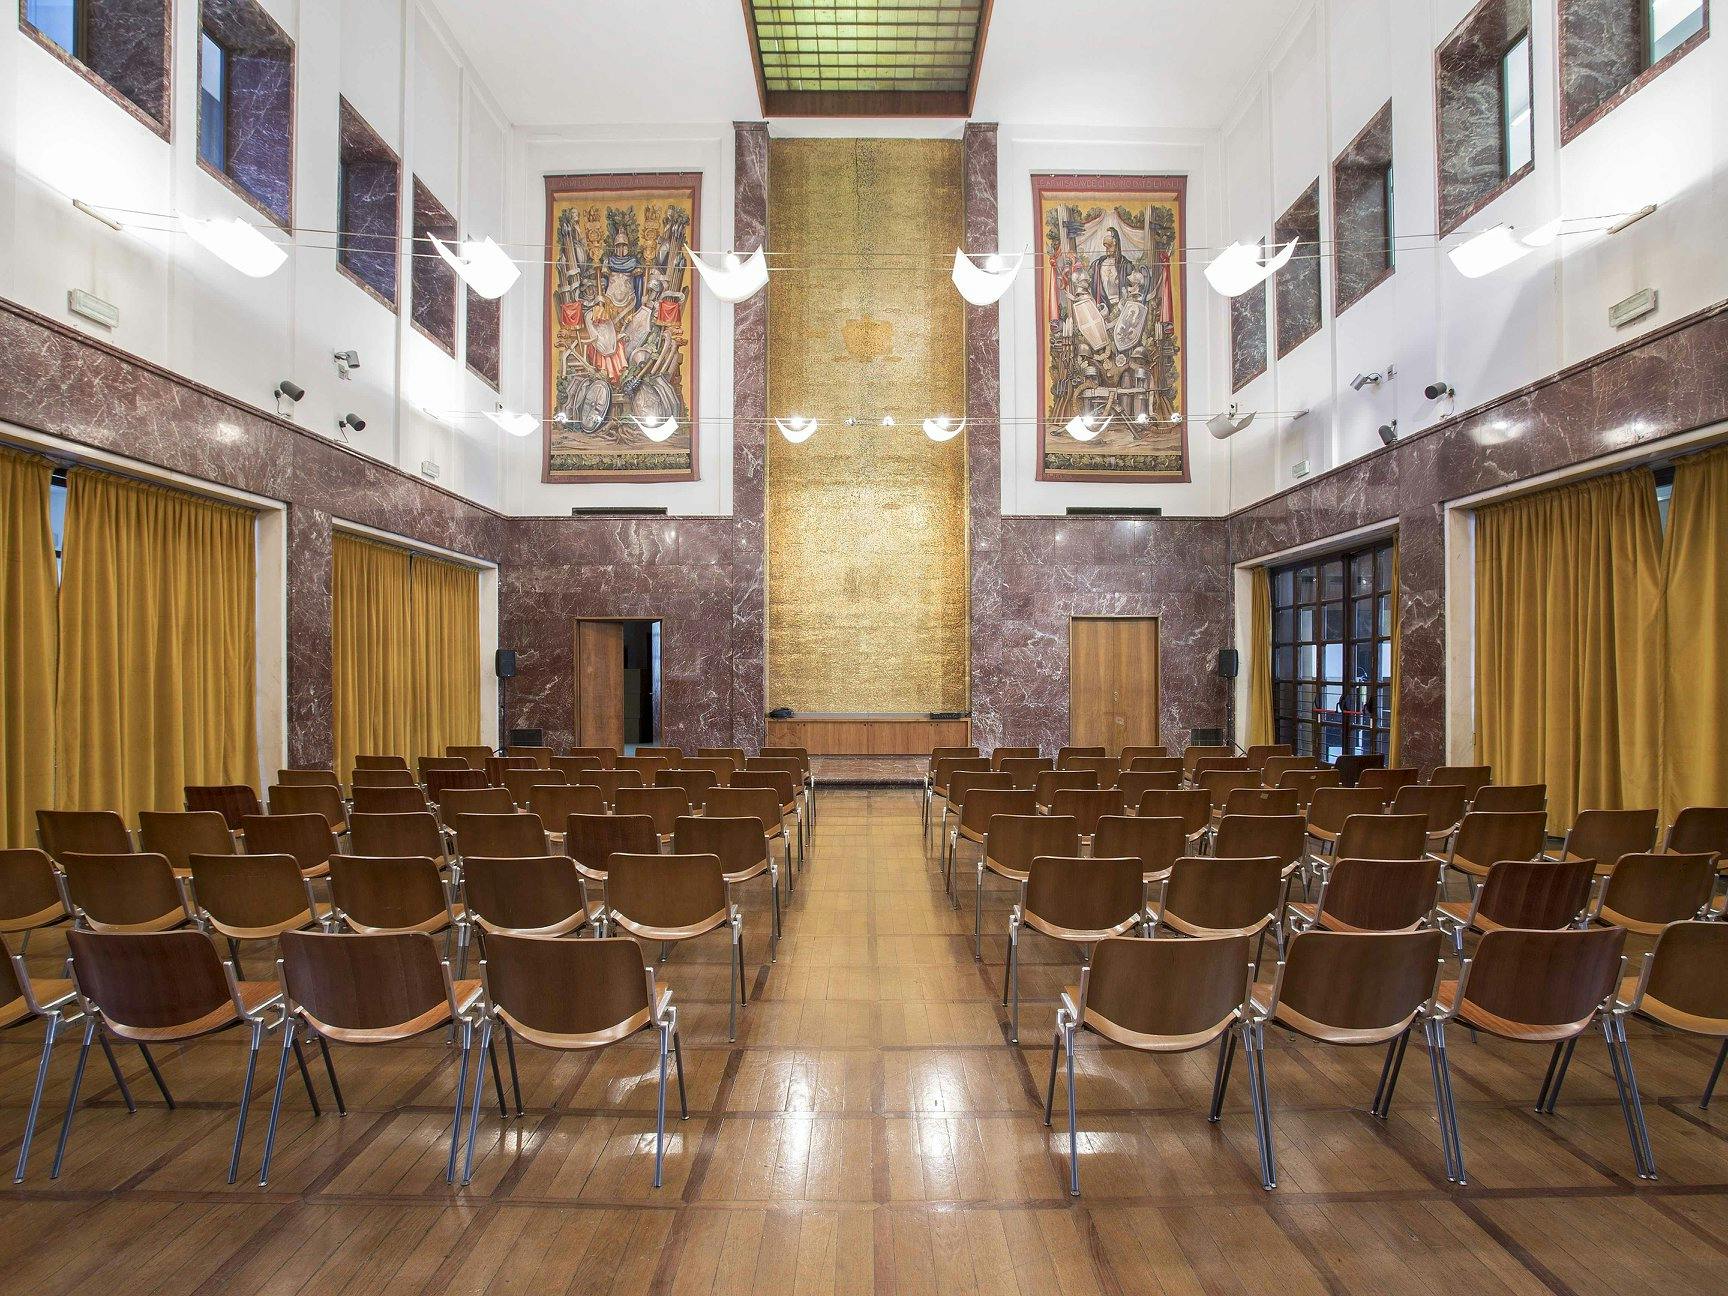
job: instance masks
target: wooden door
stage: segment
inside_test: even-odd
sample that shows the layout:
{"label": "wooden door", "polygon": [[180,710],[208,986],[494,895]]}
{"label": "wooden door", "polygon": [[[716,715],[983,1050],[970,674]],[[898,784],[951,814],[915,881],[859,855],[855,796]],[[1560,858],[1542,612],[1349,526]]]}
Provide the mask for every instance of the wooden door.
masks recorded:
{"label": "wooden door", "polygon": [[1070,621],[1070,742],[1076,745],[1101,745],[1114,756],[1126,745],[1155,745],[1158,741],[1158,651],[1156,618],[1075,617]]}
{"label": "wooden door", "polygon": [[624,743],[624,627],[620,622],[583,620],[576,623],[575,640],[575,667],[576,685],[575,724],[576,744],[582,746],[603,746],[622,751]]}

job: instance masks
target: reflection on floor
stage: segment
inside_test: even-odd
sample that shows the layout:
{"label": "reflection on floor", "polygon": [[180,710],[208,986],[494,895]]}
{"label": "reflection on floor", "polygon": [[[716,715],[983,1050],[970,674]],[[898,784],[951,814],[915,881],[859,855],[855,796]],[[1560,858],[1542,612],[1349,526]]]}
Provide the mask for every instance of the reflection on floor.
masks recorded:
{"label": "reflection on floor", "polygon": [[[1074,968],[1048,941],[1026,939],[1024,1050],[1008,1046],[998,997],[1009,892],[990,891],[983,966],[972,961],[970,907],[951,909],[921,839],[915,792],[830,792],[821,803],[816,847],[791,903],[778,963],[766,967],[766,914],[753,898],[745,922],[753,992],[733,1047],[725,1042],[726,943],[698,941],[662,969],[682,1008],[692,1118],[675,1126],[662,1191],[651,1188],[654,1054],[649,1038],[587,1058],[519,1050],[528,1116],[503,1122],[484,1112],[472,1188],[452,1193],[442,1179],[454,1055],[440,1043],[336,1053],[352,1114],[313,1119],[300,1091],[290,1090],[270,1188],[254,1183],[267,1102],[255,1102],[246,1158],[253,1182],[223,1184],[244,1047],[238,1035],[160,1055],[180,1109],[159,1105],[135,1051],[121,1051],[142,1106],[129,1117],[103,1067],[93,1064],[63,1177],[47,1179],[58,1117],[45,1114],[27,1184],[0,1199],[0,1287],[8,1292],[579,1291],[899,1292],[1402,1291],[1728,1291],[1728,1101],[1704,1113],[1695,1104],[1714,1054],[1707,1043],[1636,1027],[1633,1045],[1662,1179],[1638,1185],[1600,1041],[1581,1043],[1558,1115],[1531,1111],[1547,1052],[1454,1036],[1451,1051],[1472,1187],[1446,1185],[1421,1058],[1413,1055],[1388,1124],[1367,1115],[1381,1054],[1268,1041],[1281,1187],[1262,1192],[1240,1067],[1220,1126],[1206,1123],[1211,1053],[1155,1059],[1083,1044],[1080,1071],[1085,1198],[1066,1197],[1061,1143],[1038,1112],[1055,993]],[[40,1041],[34,1027],[0,1035],[0,1147],[14,1155]],[[46,1110],[63,1100],[73,1057],[58,1053]],[[58,938],[35,944],[31,961],[47,974],[63,948]]]}

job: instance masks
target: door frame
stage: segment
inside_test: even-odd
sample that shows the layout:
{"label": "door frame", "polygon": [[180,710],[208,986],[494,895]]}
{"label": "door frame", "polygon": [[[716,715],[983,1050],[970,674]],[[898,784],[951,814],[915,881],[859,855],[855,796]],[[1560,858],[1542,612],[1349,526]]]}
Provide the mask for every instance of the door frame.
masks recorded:
{"label": "door frame", "polygon": [[[579,616],[571,619],[572,687],[571,716],[574,734],[581,735],[580,711],[581,701],[580,636],[582,624],[605,623],[625,625],[641,623],[649,623],[659,627],[662,648],[664,644],[666,619],[658,615],[651,614],[638,616]],[[649,745],[659,745],[663,734],[663,680],[658,674],[655,681],[656,705],[654,709],[653,741]]]}
{"label": "door frame", "polygon": [[1073,655],[1073,629],[1075,621],[1151,621],[1154,627],[1154,650],[1155,666],[1153,681],[1155,691],[1153,712],[1154,722],[1152,745],[1162,744],[1162,669],[1161,616],[1157,614],[1105,614],[1069,613],[1068,618],[1068,670],[1066,707],[1068,742],[1073,743],[1073,684],[1071,670]]}

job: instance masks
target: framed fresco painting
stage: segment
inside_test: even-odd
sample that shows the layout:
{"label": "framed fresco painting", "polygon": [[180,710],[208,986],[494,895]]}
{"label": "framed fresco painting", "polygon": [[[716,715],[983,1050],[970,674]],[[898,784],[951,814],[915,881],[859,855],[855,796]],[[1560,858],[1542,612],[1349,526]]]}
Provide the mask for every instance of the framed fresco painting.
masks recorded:
{"label": "framed fresco painting", "polygon": [[[699,294],[688,249],[699,244],[700,174],[691,173],[546,176],[547,236],[545,391],[543,481],[550,483],[683,481],[697,479],[697,353]],[[676,424],[658,440],[643,429],[663,432],[669,419]]]}
{"label": "framed fresco painting", "polygon": [[[1180,483],[1190,481],[1187,435],[1185,181],[1182,176],[1033,175],[1034,218],[1040,234],[1037,324],[1038,372],[1038,479],[1051,481]],[[1092,435],[1076,437],[1067,428],[1078,416],[1085,416]]]}

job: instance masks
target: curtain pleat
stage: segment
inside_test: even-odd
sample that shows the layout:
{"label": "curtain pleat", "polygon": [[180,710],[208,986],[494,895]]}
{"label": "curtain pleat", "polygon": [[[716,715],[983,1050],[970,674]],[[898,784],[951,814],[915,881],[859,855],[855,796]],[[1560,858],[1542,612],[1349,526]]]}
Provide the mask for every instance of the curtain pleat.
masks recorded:
{"label": "curtain pleat", "polygon": [[337,773],[345,780],[354,766],[356,754],[391,754],[411,760],[416,756],[415,638],[408,553],[338,533],[334,538],[332,596],[333,694],[333,734]]}
{"label": "curtain pleat", "polygon": [[1270,744],[1275,741],[1272,666],[1271,582],[1269,569],[1261,567],[1253,569],[1250,619],[1249,708],[1246,730],[1246,745]]}
{"label": "curtain pleat", "polygon": [[480,740],[479,573],[474,569],[415,555],[410,562],[416,668],[419,682],[415,755],[442,753],[448,744],[476,745]]}
{"label": "curtain pleat", "polygon": [[1389,648],[1391,660],[1390,678],[1388,682],[1389,705],[1387,766],[1396,767],[1400,764],[1401,744],[1400,704],[1401,672],[1401,576],[1399,540],[1394,537],[1391,559],[1391,585],[1389,593],[1390,625]]}
{"label": "curtain pleat", "polygon": [[1667,820],[1688,805],[1728,805],[1728,447],[1677,461],[1669,510],[1665,555],[1666,594],[1664,612],[1667,641],[1665,684],[1665,726],[1662,745],[1662,807]]}
{"label": "curtain pleat", "polygon": [[255,783],[257,772],[255,689],[255,516],[251,512],[89,470],[74,469],[69,476],[59,620],[57,801],[64,808],[116,810],[131,822],[140,810],[180,810],[187,783]]}
{"label": "curtain pleat", "polygon": [[1493,766],[1496,783],[1546,783],[1551,831],[1564,832],[1580,809],[1640,807],[1657,805],[1661,730],[1662,590],[1661,534],[1652,474],[1639,468],[1480,509],[1476,515],[1476,731],[1478,760]]}
{"label": "curtain pleat", "polygon": [[21,847],[35,844],[35,810],[53,806],[56,631],[56,575],[50,512],[52,464],[37,456],[0,449],[0,845]]}

